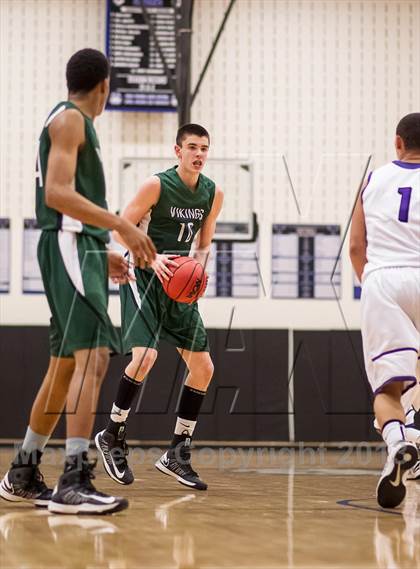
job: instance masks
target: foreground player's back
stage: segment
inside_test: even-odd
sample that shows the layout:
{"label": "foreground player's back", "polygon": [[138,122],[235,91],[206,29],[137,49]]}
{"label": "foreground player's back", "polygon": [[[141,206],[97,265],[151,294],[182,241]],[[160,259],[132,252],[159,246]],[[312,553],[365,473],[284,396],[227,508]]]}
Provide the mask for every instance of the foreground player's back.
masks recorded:
{"label": "foreground player's back", "polygon": [[367,248],[367,264],[364,271],[364,276],[376,268],[394,266],[407,266],[420,267],[420,163],[406,162],[397,160],[381,167],[371,173],[368,183],[362,194],[362,200],[366,226]]}
{"label": "foreground player's back", "polygon": [[109,233],[107,229],[84,223],[79,220],[62,213],[47,205],[46,201],[45,186],[51,146],[50,125],[60,114],[70,111],[80,113],[84,121],[85,139],[82,146],[78,149],[76,167],[74,175],[74,190],[93,203],[104,209],[108,209],[105,195],[106,188],[99,143],[92,118],[85,114],[71,99],[57,104],[50,113],[45,123],[39,139],[39,150],[37,162],[36,189],[36,214],[39,227],[44,230],[55,230],[60,229],[75,233],[81,233],[92,236],[106,243],[109,241]]}

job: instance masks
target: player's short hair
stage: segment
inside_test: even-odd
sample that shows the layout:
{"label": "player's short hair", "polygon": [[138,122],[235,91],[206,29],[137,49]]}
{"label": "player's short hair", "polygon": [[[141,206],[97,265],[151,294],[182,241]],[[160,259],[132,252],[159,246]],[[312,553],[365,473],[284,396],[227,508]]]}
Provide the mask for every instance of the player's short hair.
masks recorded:
{"label": "player's short hair", "polygon": [[185,124],[180,127],[177,132],[176,139],[176,145],[181,146],[184,139],[189,135],[195,135],[201,137],[207,137],[209,143],[210,145],[210,137],[208,132],[205,128],[198,124],[191,123]]}
{"label": "player's short hair", "polygon": [[420,113],[412,113],[403,117],[399,122],[397,126],[396,133],[398,135],[403,139],[404,143],[406,149],[416,149],[420,150]]}
{"label": "player's short hair", "polygon": [[66,76],[68,91],[72,93],[79,92],[89,92],[99,83],[104,80],[109,76],[110,66],[106,56],[101,52],[95,49],[85,48],[74,53],[69,60],[66,67]]}

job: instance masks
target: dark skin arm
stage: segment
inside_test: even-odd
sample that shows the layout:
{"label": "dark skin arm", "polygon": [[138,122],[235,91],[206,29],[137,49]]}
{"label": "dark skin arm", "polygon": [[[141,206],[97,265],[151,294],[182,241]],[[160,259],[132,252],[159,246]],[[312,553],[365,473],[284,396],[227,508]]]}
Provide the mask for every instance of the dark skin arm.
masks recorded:
{"label": "dark skin arm", "polygon": [[45,187],[45,194],[46,204],[60,212],[87,224],[102,228],[118,230],[142,265],[153,262],[156,252],[153,244],[147,235],[128,221],[96,205],[75,191],[74,181],[77,164],[77,155],[79,150],[85,142],[84,121],[80,113],[74,109],[68,109],[57,116],[49,126],[51,145],[48,161],[47,175]]}
{"label": "dark skin arm", "polygon": [[364,268],[367,261],[366,252],[367,248],[366,229],[365,220],[362,202],[361,193],[360,193],[353,213],[351,225],[350,240],[350,256],[353,267],[360,282],[361,280]]}

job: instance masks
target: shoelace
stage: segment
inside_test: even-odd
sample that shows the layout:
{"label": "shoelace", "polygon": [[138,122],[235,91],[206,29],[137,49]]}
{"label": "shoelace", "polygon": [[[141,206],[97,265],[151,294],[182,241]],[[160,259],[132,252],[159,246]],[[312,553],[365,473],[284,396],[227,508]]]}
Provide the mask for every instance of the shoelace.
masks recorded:
{"label": "shoelace", "polygon": [[122,439],[118,439],[116,440],[116,444],[123,450],[124,456],[128,456],[129,452],[129,449],[127,443],[126,444],[125,433],[124,436]]}
{"label": "shoelace", "polygon": [[121,435],[117,436],[115,440],[116,445],[120,447],[123,450],[124,456],[128,456],[129,452],[129,448],[126,442],[126,431],[124,427],[124,431],[122,431]]}
{"label": "shoelace", "polygon": [[33,470],[32,480],[36,485],[36,487],[40,490],[45,490],[47,487],[44,481],[44,477],[37,465]]}
{"label": "shoelace", "polygon": [[189,449],[189,447],[183,446],[180,450],[180,456],[182,460],[182,467],[187,473],[188,474],[198,478],[198,474],[193,469],[191,465],[191,453]]}
{"label": "shoelace", "polygon": [[94,468],[96,467],[97,461],[95,458],[94,460],[87,462],[82,463],[81,476],[81,481],[84,486],[90,490],[94,491],[96,490],[91,481],[96,478],[93,472]]}

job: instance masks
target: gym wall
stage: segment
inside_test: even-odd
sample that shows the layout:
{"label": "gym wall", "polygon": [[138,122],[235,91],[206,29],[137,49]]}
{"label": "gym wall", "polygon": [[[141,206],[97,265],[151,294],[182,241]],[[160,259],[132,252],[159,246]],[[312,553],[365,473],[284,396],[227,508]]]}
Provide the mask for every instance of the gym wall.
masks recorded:
{"label": "gym wall", "polygon": [[[271,227],[273,223],[307,223],[340,224],[343,235],[369,154],[374,166],[393,159],[393,135],[398,118],[416,109],[420,98],[420,37],[418,31],[420,4],[415,1],[327,1],[237,0],[192,110],[192,119],[207,126],[212,136],[212,158],[241,158],[254,164],[255,209],[260,225],[260,269],[265,291],[258,300],[208,299],[201,303],[206,324],[213,328],[227,328],[234,303],[235,309],[234,328],[345,329],[345,323],[335,300],[272,300],[270,296],[271,268]],[[34,169],[37,139],[47,114],[56,102],[66,97],[64,67],[72,52],[87,46],[105,50],[105,0],[2,0],[0,4],[2,28],[1,70],[1,190],[0,217],[11,217],[12,235],[11,293],[1,297],[1,324],[43,325],[48,322],[48,308],[43,296],[21,294],[22,219],[34,216]],[[177,122],[175,113],[106,112],[97,121],[108,184],[109,207],[118,210],[118,161],[125,156],[171,156]],[[225,0],[200,0],[195,3],[192,42],[192,84],[195,85],[229,1]],[[359,303],[353,300],[353,279],[345,242],[343,251],[341,305],[348,328],[359,328]],[[297,211],[281,156],[285,154],[302,214]],[[115,322],[119,322],[118,299],[113,298],[110,309]]]}
{"label": "gym wall", "polygon": [[[241,387],[236,416],[229,413],[233,393],[225,390],[215,408],[220,418],[204,420],[199,438],[254,440],[366,440],[375,437],[370,426],[370,399],[361,364],[359,302],[353,299],[353,277],[345,240],[341,264],[341,300],[283,300],[271,298],[271,229],[273,223],[340,224],[342,238],[369,155],[372,168],[394,158],[393,137],[398,118],[417,109],[420,98],[420,37],[418,33],[420,5],[417,1],[345,0],[237,0],[192,110],[192,121],[205,124],[212,136],[211,157],[252,161],[254,172],[254,206],[259,222],[259,258],[262,282],[260,299],[202,299],[201,310],[212,337],[216,370],[214,389],[225,384]],[[27,410],[47,362],[48,307],[44,295],[22,294],[22,262],[23,218],[34,217],[34,174],[37,140],[48,111],[66,95],[64,68],[71,53],[85,46],[105,50],[105,0],[1,0],[0,5],[1,37],[0,128],[0,217],[11,218],[11,291],[0,296],[0,338],[5,377],[1,385],[3,399],[22,395]],[[119,161],[123,156],[158,157],[171,155],[178,118],[172,113],[106,112],[97,121],[108,185],[108,200],[111,211],[119,210]],[[196,82],[229,1],[225,0],[198,0],[195,4],[192,43],[192,85]],[[156,373],[158,389],[169,389],[160,376],[173,375],[173,354],[165,346]],[[121,363],[114,362],[100,403],[107,410]],[[245,349],[225,351],[229,322],[240,338],[246,337]],[[2,417],[0,439],[21,436],[24,425],[15,424],[11,433],[9,415]],[[167,423],[151,415],[138,429],[157,438],[166,438],[151,427]],[[300,209],[299,215],[281,157],[286,157]],[[119,300],[113,296],[109,309],[115,323],[119,325]],[[150,408],[161,403],[158,390],[150,395]],[[296,411],[292,437],[288,413]],[[294,402],[290,402],[291,377]],[[263,408],[264,418],[255,418]],[[265,399],[258,403],[255,393]]]}
{"label": "gym wall", "polygon": [[[286,330],[234,330],[209,329],[209,337],[212,355],[215,363],[215,374],[206,397],[195,435],[195,441],[246,443],[301,441],[307,443],[319,441],[331,442],[352,441],[379,441],[373,428],[369,390],[361,363],[361,343],[359,332],[328,331],[316,332],[311,331],[290,333]],[[2,326],[0,330],[0,358],[3,365],[0,386],[0,400],[7,402],[0,416],[0,442],[20,439],[24,434],[33,399],[48,362],[48,331],[46,327],[20,326]],[[128,437],[147,444],[170,439],[176,415],[177,402],[185,375],[185,369],[176,351],[169,345],[162,343],[158,359],[143,388],[140,397],[133,405],[128,428]],[[121,372],[128,361],[127,357],[114,356],[101,392],[97,413],[95,430],[103,429],[106,424]],[[293,374],[288,373],[289,342],[295,343]],[[64,420],[61,421],[53,437],[64,438]]]}

